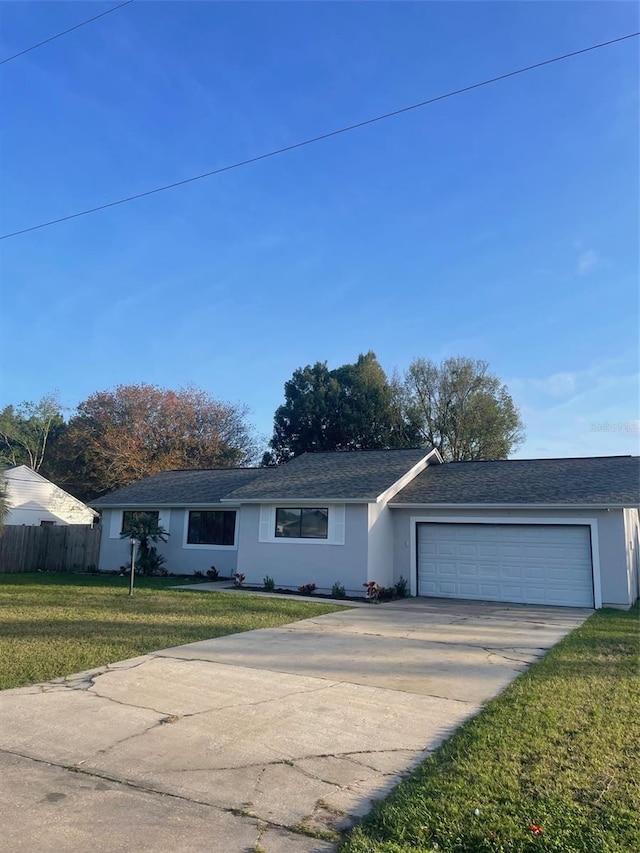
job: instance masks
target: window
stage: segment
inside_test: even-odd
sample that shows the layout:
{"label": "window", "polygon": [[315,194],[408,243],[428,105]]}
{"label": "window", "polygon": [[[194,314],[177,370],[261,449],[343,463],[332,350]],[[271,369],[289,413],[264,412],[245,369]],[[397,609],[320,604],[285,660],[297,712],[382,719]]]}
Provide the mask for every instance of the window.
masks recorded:
{"label": "window", "polygon": [[123,511],[122,516],[122,521],[121,534],[128,533],[133,522],[141,516],[150,516],[153,522],[154,520],[157,527],[159,524],[159,511],[141,511]]}
{"label": "window", "polygon": [[51,520],[41,520],[40,522],[40,526],[43,527],[55,526],[56,522]]}
{"label": "window", "polygon": [[206,545],[234,546],[235,540],[236,511],[208,511],[200,510],[189,512],[189,516],[187,536],[187,544]]}
{"label": "window", "polygon": [[328,539],[328,508],[276,508],[275,521],[275,538],[314,539]]}

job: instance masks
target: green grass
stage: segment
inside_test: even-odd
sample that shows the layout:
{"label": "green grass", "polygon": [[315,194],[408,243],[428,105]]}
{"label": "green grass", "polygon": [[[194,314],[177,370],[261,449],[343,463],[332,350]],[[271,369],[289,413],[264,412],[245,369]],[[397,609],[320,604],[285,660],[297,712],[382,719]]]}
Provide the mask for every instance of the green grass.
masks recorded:
{"label": "green grass", "polygon": [[[441,853],[527,853],[540,850],[561,853],[630,853],[640,851],[640,741],[639,608],[628,611],[599,611],[510,685],[502,695],[487,705],[483,712],[463,726],[364,820],[349,837],[341,853],[414,853],[437,850]],[[543,834],[535,835],[529,826],[540,825]]]}
{"label": "green grass", "polygon": [[273,627],[297,620],[342,609],[333,605],[245,595],[171,590],[181,580],[137,578],[133,597],[128,596],[128,578],[111,575],[92,576],[57,573],[0,575],[0,690],[52,679],[168,647],[252,629]]}

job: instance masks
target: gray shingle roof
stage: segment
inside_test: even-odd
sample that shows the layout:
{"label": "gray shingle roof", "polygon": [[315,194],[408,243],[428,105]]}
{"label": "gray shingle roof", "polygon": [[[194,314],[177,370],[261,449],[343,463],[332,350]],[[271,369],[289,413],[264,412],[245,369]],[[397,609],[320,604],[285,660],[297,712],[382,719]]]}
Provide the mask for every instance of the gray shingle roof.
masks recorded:
{"label": "gray shingle roof", "polygon": [[235,489],[266,474],[269,469],[251,468],[231,468],[226,469],[184,470],[163,472],[131,484],[91,502],[92,506],[98,508],[132,506],[183,505],[199,505],[215,503]]}
{"label": "gray shingle roof", "polygon": [[278,468],[266,469],[266,475],[241,486],[227,497],[243,501],[300,500],[374,500],[428,454],[429,450],[423,448],[402,450],[367,450],[305,453]]}
{"label": "gray shingle roof", "polygon": [[393,498],[391,504],[568,504],[640,506],[640,457],[634,456],[610,457],[483,461],[449,463],[429,467],[421,473]]}

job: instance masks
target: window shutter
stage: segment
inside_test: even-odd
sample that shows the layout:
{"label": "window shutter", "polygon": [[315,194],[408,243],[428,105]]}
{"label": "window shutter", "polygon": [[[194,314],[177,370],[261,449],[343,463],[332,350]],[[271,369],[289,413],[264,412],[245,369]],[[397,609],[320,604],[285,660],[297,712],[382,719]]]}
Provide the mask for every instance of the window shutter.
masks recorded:
{"label": "window shutter", "polygon": [[340,545],[344,545],[345,541],[345,505],[338,505],[330,509],[330,514],[333,518],[333,529],[331,538],[332,544]]}
{"label": "window shutter", "polygon": [[169,533],[171,515],[171,511],[168,507],[167,509],[160,509],[159,512],[159,521],[158,519],[159,526],[163,527]]}
{"label": "window shutter", "polygon": [[112,509],[108,512],[110,513],[109,532],[109,538],[116,539],[120,538],[123,520],[123,510]]}
{"label": "window shutter", "polygon": [[272,540],[271,522],[273,514],[271,505],[260,505],[259,536],[259,542],[268,542]]}

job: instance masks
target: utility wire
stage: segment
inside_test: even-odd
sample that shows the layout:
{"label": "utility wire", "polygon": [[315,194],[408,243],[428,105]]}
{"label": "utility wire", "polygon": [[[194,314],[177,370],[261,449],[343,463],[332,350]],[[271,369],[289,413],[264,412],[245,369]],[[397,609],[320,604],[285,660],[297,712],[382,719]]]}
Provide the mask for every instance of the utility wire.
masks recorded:
{"label": "utility wire", "polygon": [[639,31],[527,66],[474,84],[436,96],[421,102],[405,107],[283,147],[194,176],[72,214],[0,236],[0,241],[100,211],[194,182],[310,145],[432,104],[527,72],[639,36]]}
{"label": "utility wire", "polygon": [[124,0],[126,1],[101,13],[61,32],[46,39],[13,55],[0,60],[0,65],[13,60],[44,45],[84,26],[117,10],[135,1],[133,0]]}

